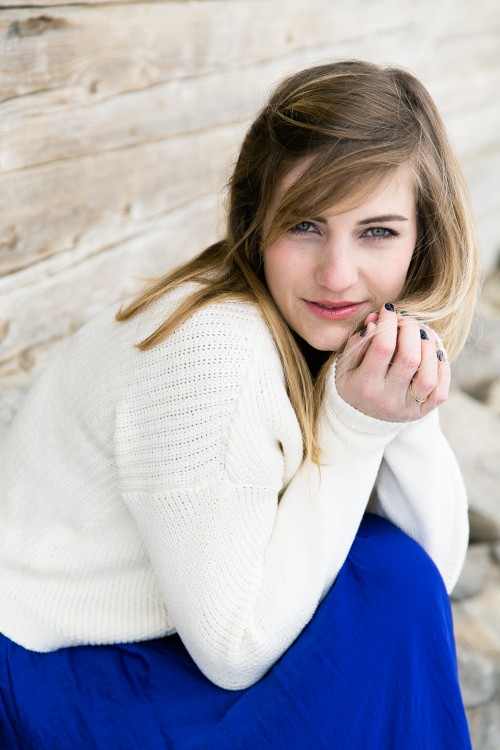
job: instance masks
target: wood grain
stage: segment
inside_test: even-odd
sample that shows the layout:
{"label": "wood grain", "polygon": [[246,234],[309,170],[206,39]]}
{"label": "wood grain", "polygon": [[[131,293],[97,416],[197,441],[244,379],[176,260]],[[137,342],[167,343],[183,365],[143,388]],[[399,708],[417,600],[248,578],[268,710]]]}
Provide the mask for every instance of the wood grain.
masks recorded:
{"label": "wood grain", "polygon": [[384,57],[387,36],[393,29],[410,30],[422,49],[432,46],[434,39],[445,39],[461,33],[471,36],[499,26],[497,0],[460,0],[438,3],[427,0],[413,3],[385,0],[375,3],[358,0],[316,0],[288,2],[284,0],[207,0],[203,2],[164,2],[156,3],[55,5],[49,12],[35,7],[16,9],[14,2],[0,13],[0,38],[5,40],[0,63],[0,100],[50,90],[78,97],[83,104],[126,91],[132,91],[177,78],[183,79],[212,72],[256,64],[301,50],[350,41],[353,48],[367,39]]}
{"label": "wood grain", "polygon": [[159,219],[170,211],[208,193],[218,193],[227,180],[227,163],[240,138],[240,131],[230,126],[207,132],[197,133],[163,141],[140,144],[132,148],[112,150],[97,157],[91,155],[51,163],[27,170],[20,170],[0,176],[0,193],[5,214],[4,229],[0,237],[0,273],[9,274],[57,253],[73,253],[74,262],[141,232],[143,222]]}
{"label": "wood grain", "polygon": [[[2,146],[0,173],[53,161],[101,152],[247,120],[252,116],[273,82],[277,81],[285,72],[341,55],[352,56],[353,50],[332,44],[305,50],[296,55],[291,66],[289,61],[271,59],[258,65],[207,73],[199,77],[171,80],[94,100],[82,101],[74,89],[47,89],[34,94],[14,97],[2,104]],[[388,33],[384,47],[386,55],[395,55],[398,49],[405,49],[405,63],[425,80],[435,97],[445,117],[467,117],[472,113],[477,128],[486,120],[477,110],[488,106],[494,92],[500,92],[500,29],[495,33],[486,30],[472,38],[463,37],[441,45],[441,55],[429,55],[408,31]],[[357,52],[365,57],[377,59],[369,44]],[[464,64],[466,53],[474,58],[475,63],[472,69]],[[428,65],[429,58],[434,59],[433,66]],[[476,139],[467,139],[465,143],[474,143]]]}
{"label": "wood grain", "polygon": [[205,197],[170,212],[165,218],[145,221],[138,235],[76,262],[71,253],[57,255],[14,276],[0,278],[0,333],[0,374],[11,374],[26,370],[26,353],[42,343],[68,336],[102,307],[138,290],[144,285],[139,278],[159,275],[202,249],[215,239],[218,233],[216,219],[218,212],[217,200],[212,197]]}

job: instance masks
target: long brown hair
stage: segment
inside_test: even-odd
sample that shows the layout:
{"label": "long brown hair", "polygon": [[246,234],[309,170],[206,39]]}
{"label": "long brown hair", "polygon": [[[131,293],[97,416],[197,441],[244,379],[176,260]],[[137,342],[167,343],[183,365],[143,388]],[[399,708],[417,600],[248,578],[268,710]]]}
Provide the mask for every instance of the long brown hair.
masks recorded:
{"label": "long brown hair", "polygon": [[[403,290],[397,302],[407,312],[431,323],[453,358],[460,351],[468,334],[478,287],[478,250],[468,190],[436,106],[424,86],[410,73],[397,67],[382,67],[365,61],[347,60],[313,67],[291,75],[278,85],[246,133],[230,182],[226,236],[183,265],[152,281],[138,296],[115,316],[119,322],[130,318],[177,285],[193,280],[201,283],[149,337],[136,345],[141,351],[157,345],[202,306],[227,298],[244,299],[258,305],[273,337],[282,362],[288,393],[301,427],[305,455],[317,464],[320,458],[314,430],[327,369],[324,365],[315,383],[296,342],[267,289],[262,272],[263,252],[287,229],[307,214],[318,213],[346,199],[360,200],[401,165],[408,165],[414,177],[419,236]],[[279,184],[291,168],[302,162],[307,166],[273,209],[272,222],[265,221]]]}

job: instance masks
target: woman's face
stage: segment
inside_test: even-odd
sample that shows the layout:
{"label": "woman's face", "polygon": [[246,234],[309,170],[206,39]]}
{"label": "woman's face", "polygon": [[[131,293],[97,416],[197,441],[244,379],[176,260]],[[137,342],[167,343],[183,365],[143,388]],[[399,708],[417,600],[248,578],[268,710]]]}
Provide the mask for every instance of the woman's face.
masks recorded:
{"label": "woman's face", "polygon": [[[321,216],[303,216],[298,223],[280,236],[264,253],[264,273],[268,288],[277,306],[290,328],[316,349],[334,351],[344,344],[355,326],[361,322],[370,311],[378,310],[384,303],[393,301],[402,291],[417,238],[417,220],[412,178],[407,167],[400,167],[391,177],[384,181],[368,200],[356,208],[344,211],[333,207]],[[284,179],[278,190],[278,198],[298,178],[300,170],[294,169]],[[267,220],[272,221],[272,209]]]}

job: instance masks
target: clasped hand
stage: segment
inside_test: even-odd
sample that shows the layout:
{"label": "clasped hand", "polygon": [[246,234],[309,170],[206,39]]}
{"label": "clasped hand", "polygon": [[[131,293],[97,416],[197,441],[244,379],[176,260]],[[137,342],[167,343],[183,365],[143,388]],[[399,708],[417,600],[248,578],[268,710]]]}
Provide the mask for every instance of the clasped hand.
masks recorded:
{"label": "clasped hand", "polygon": [[423,417],[448,398],[450,383],[450,367],[433,331],[410,317],[395,312],[391,303],[383,306],[379,313],[370,313],[367,317],[362,331],[350,337],[343,352],[338,358],[336,370],[336,388],[341,397],[352,406],[367,415],[381,420],[398,422],[413,421]]}

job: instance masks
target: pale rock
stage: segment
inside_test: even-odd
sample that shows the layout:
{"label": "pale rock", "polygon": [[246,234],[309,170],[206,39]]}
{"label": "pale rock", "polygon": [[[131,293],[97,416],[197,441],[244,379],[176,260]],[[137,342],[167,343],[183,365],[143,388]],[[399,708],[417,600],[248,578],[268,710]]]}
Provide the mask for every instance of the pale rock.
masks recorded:
{"label": "pale rock", "polygon": [[452,593],[452,600],[457,601],[474,596],[481,592],[486,585],[497,583],[500,584],[500,569],[493,558],[490,545],[485,543],[480,544],[473,544],[469,546],[464,566],[462,570],[458,581]]}
{"label": "pale rock", "polygon": [[452,603],[455,633],[457,644],[479,653],[500,663],[500,586],[490,586],[484,590],[477,596]]}
{"label": "pale rock", "polygon": [[451,364],[453,385],[482,400],[485,396],[490,383],[500,378],[500,314],[494,314],[489,306],[483,306],[483,311],[474,318],[468,340],[460,355]]}
{"label": "pale rock", "polygon": [[490,386],[487,391],[485,400],[485,404],[493,410],[496,414],[500,415],[500,379],[496,379]]}
{"label": "pale rock", "polygon": [[[440,408],[440,419],[442,428],[452,447],[462,471],[468,494],[472,521],[475,517],[482,522],[483,533],[479,540],[500,540],[500,417],[487,407],[468,395],[457,390],[452,390],[449,398]],[[481,529],[478,523],[474,536],[478,540],[477,531]]]}
{"label": "pale rock", "polygon": [[470,528],[469,541],[472,543],[486,542],[495,543],[498,538],[496,526],[492,524],[491,519],[473,508],[469,507],[469,522]]}
{"label": "pale rock", "polygon": [[497,563],[500,563],[500,542],[496,543],[496,544],[492,545],[492,553],[493,557]]}
{"label": "pale rock", "polygon": [[481,308],[486,312],[487,310],[490,315],[495,315],[500,316],[500,269],[497,263],[497,267],[487,276],[482,286],[481,293]]}
{"label": "pale rock", "polygon": [[494,696],[496,685],[496,678],[495,665],[492,659],[477,653],[457,643],[457,655],[460,683],[462,695],[466,708],[471,708],[486,703]]}
{"label": "pale rock", "polygon": [[498,695],[495,699],[485,704],[467,710],[467,715],[470,731],[472,743],[474,750],[500,750],[500,698]]}

